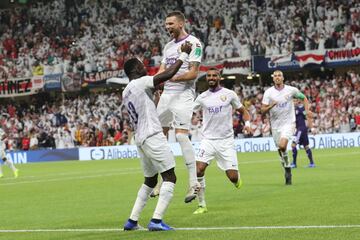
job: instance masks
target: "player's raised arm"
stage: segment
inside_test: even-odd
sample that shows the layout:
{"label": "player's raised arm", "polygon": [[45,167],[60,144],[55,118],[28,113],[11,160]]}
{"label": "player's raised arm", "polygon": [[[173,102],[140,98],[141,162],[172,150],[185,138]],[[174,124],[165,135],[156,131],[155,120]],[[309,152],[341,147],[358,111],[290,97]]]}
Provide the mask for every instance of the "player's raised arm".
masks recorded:
{"label": "player's raised arm", "polygon": [[170,67],[164,71],[155,76],[154,77],[153,82],[154,80],[154,86],[156,86],[172,78],[177,72],[180,68],[183,63],[188,56],[191,51],[192,47],[192,46],[189,42],[185,42],[181,47],[181,53],[179,57],[175,63]]}

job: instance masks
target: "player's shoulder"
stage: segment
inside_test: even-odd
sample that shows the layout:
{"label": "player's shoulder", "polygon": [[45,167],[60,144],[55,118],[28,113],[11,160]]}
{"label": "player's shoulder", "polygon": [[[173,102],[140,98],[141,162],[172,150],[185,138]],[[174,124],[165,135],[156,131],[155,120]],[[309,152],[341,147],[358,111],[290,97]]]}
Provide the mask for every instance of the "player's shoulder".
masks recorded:
{"label": "player's shoulder", "polygon": [[293,86],[289,85],[287,85],[285,83],[284,87],[285,89],[292,90],[297,90],[299,89]]}

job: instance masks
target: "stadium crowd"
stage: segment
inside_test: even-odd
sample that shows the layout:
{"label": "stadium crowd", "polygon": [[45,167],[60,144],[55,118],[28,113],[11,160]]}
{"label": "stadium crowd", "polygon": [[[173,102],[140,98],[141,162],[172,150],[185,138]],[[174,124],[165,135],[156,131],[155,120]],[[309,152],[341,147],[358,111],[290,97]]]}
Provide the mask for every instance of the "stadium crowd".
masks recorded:
{"label": "stadium crowd", "polygon": [[108,0],[104,1],[90,0],[71,1],[67,0],[45,2],[36,0],[31,6],[0,10],[0,65],[6,67],[11,77],[19,77],[66,72],[88,72],[119,69],[127,58],[137,56],[144,60],[147,65],[158,65],[161,60],[162,49],[169,37],[164,26],[164,18],[170,10],[179,9],[183,11],[189,23],[187,27],[188,31],[198,37],[203,43],[205,61],[212,62],[231,57],[246,57],[252,55],[274,55],[303,50],[360,46],[360,0],[328,1],[322,0],[278,1],[262,0],[255,1],[239,0],[226,0],[222,1],[210,0],[197,1],[193,0],[172,1],[168,0],[137,1],[127,0]]}
{"label": "stadium crowd", "polygon": [[[94,72],[121,69],[126,59],[135,56],[140,57],[146,65],[155,66],[160,64],[163,45],[170,39],[163,24],[167,13],[175,9],[183,10],[188,21],[187,30],[198,37],[204,45],[204,62],[214,62],[233,57],[248,57],[252,55],[276,55],[295,51],[319,49],[360,47],[360,0],[335,1],[313,0],[288,1],[206,0],[201,1],[191,0],[154,0],[150,1],[130,0],[82,0],[76,1],[61,0],[57,1],[34,1],[31,6],[0,10],[0,66],[6,69],[9,78],[69,72]],[[6,101],[0,103],[0,125],[9,133],[6,141],[8,149],[63,148],[77,146],[99,146],[131,143],[132,136],[127,114],[121,107],[121,97],[119,93],[101,93],[87,96],[65,97],[53,99],[40,94],[31,98],[30,102],[23,103]],[[293,79],[290,84],[296,86],[304,92],[312,102],[312,109],[315,113],[315,133],[360,131],[360,76],[353,71],[327,79]],[[269,120],[260,115],[261,98],[266,87],[237,84],[233,87],[251,114],[252,120],[253,137],[270,136]],[[195,113],[192,122],[191,135],[193,142],[200,139],[201,116]],[[235,113],[234,123],[235,137],[243,137],[241,116]]]}
{"label": "stadium crowd", "polygon": [[[8,134],[6,141],[8,149],[65,148],[77,146],[102,146],[126,144],[132,144],[132,133],[128,115],[121,104],[121,92],[99,93],[81,96],[58,98],[52,100],[48,97],[33,95],[30,103],[0,103],[0,123]],[[314,113],[314,125],[313,134],[360,131],[360,75],[350,71],[343,75],[339,75],[332,78],[323,79],[317,78],[295,79],[289,80],[288,84],[298,87],[311,101],[311,108]],[[260,114],[260,110],[262,95],[266,87],[236,84],[233,89],[240,97],[251,115],[251,127],[253,131],[252,137],[242,134],[243,123],[241,117],[238,113],[234,113],[234,138],[271,136],[269,121],[267,117]],[[200,113],[194,113],[190,132],[193,142],[201,139],[200,130],[202,123]]]}

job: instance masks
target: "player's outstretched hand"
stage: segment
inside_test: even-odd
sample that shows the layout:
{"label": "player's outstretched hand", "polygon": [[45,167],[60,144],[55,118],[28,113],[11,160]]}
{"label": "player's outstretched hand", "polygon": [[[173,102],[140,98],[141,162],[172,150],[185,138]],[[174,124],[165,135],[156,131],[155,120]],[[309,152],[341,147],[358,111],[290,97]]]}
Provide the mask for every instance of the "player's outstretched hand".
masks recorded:
{"label": "player's outstretched hand", "polygon": [[184,41],[186,42],[182,44],[181,47],[181,52],[186,52],[184,53],[190,54],[190,53],[192,49],[192,44],[188,41]]}

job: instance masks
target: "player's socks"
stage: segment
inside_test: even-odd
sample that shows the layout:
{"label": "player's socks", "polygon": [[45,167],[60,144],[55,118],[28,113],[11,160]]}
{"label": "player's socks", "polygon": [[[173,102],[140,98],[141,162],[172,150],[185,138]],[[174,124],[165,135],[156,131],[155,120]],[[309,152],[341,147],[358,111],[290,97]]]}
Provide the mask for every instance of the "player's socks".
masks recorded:
{"label": "player's socks", "polygon": [[173,196],[173,195],[175,184],[171,182],[165,181],[164,181],[160,189],[160,192],[158,201],[153,215],[153,219],[162,219],[163,216]]}
{"label": "player's socks", "polygon": [[310,148],[306,150],[307,155],[310,162],[310,164],[314,165],[313,157],[312,156],[312,152]]}
{"label": "player's socks", "polygon": [[292,185],[292,178],[291,169],[292,168],[288,167],[283,168],[285,169],[285,184],[288,185]]}
{"label": "player's socks", "polygon": [[292,148],[292,152],[293,160],[292,164],[296,167],[297,155],[297,150],[296,146]]}
{"label": "player's socks", "polygon": [[198,181],[200,184],[200,188],[198,194],[198,200],[199,206],[203,206],[204,207],[206,206],[205,195],[205,189],[206,185],[205,176],[201,177],[198,177]]}
{"label": "player's socks", "polygon": [[3,177],[2,166],[0,163],[0,178],[2,178]]}
{"label": "player's socks", "polygon": [[12,161],[8,159],[7,158],[4,162],[5,164],[9,166],[10,169],[14,172],[16,170],[17,170],[14,165]]}
{"label": "player's socks", "polygon": [[189,186],[192,187],[196,185],[197,183],[196,163],[195,159],[195,155],[192,144],[187,134],[181,133],[176,133],[176,138],[180,145],[185,161],[186,166],[188,170],[189,176]]}
{"label": "player's socks", "polygon": [[137,198],[133,207],[130,217],[133,221],[138,221],[140,214],[142,211],[146,204],[150,194],[153,189],[148,186],[144,184],[143,183],[138,192]]}
{"label": "player's socks", "polygon": [[161,186],[163,181],[161,177],[158,179],[158,183],[157,184],[150,194],[150,197],[155,198],[153,197],[157,197],[159,195]]}
{"label": "player's socks", "polygon": [[283,152],[281,152],[281,157],[285,168],[290,168],[290,164],[291,165],[289,160],[287,151]]}

